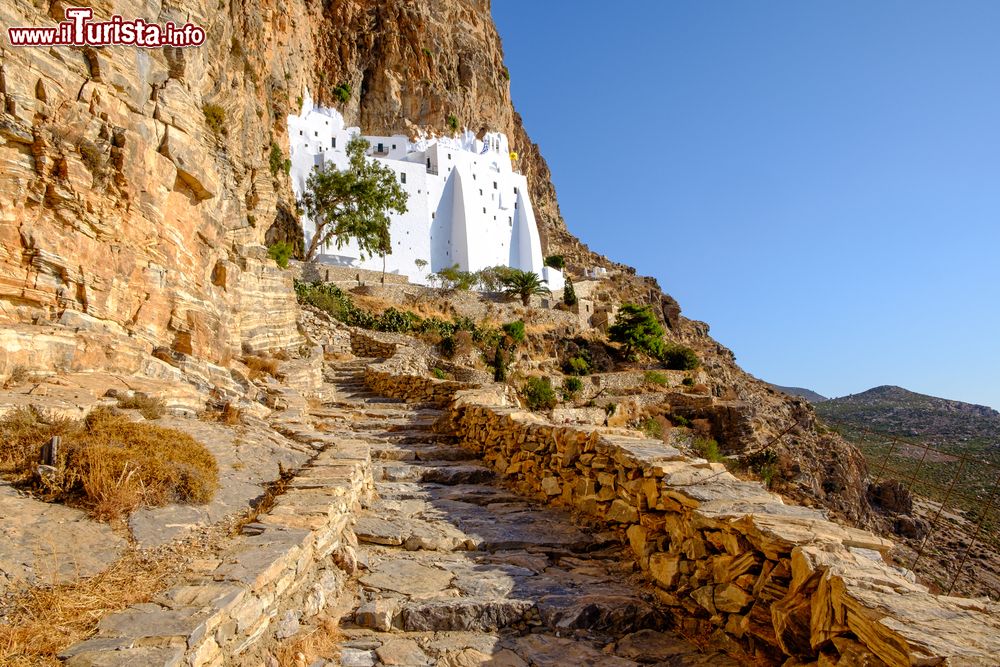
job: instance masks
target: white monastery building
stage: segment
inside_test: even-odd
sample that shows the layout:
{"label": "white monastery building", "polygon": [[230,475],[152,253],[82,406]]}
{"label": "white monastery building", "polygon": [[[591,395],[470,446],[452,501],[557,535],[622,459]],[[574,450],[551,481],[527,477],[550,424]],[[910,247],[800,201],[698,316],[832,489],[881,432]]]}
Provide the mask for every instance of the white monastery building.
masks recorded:
{"label": "white monastery building", "polygon": [[[554,292],[564,287],[563,273],[544,265],[540,239],[525,177],[514,170],[507,137],[501,133],[488,133],[480,140],[467,130],[456,138],[426,138],[411,141],[405,135],[364,137],[370,142],[369,156],[394,170],[409,196],[406,214],[391,214],[392,253],[384,259],[387,272],[405,275],[414,283],[426,283],[428,274],[457,265],[462,270],[475,271],[494,266],[508,266],[538,274]],[[291,176],[294,194],[301,198],[311,171],[332,164],[341,170],[349,165],[345,147],[353,136],[361,134],[360,128],[348,127],[337,110],[315,106],[307,93],[300,114],[288,116],[291,157]],[[382,257],[364,258],[354,242],[338,249],[332,240],[317,258],[319,262],[382,271]],[[315,225],[304,215],[302,222],[307,246],[315,231]]]}

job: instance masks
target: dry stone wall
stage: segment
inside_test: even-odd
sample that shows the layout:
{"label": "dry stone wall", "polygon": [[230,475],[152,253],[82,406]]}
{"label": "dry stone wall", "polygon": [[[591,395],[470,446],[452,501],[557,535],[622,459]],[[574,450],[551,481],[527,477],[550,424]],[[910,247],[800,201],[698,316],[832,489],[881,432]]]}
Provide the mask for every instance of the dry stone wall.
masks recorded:
{"label": "dry stone wall", "polygon": [[149,603],[136,605],[101,620],[95,636],[68,649],[60,656],[69,667],[128,665],[184,665],[192,667],[228,664],[243,657],[246,664],[264,664],[252,658],[253,651],[270,639],[294,635],[301,619],[315,615],[339,594],[356,566],[352,550],[357,543],[351,528],[359,503],[373,492],[368,444],[343,441],[323,451],[292,480],[269,512],[248,525],[221,562],[198,563],[189,574],[188,581],[162,593]]}
{"label": "dry stone wall", "polygon": [[449,427],[520,491],[552,503],[574,507],[588,522],[617,531],[652,584],[659,599],[676,610],[677,619],[690,631],[712,634],[716,642],[738,641],[766,661],[781,662],[788,658],[823,664],[953,665],[995,665],[1000,651],[1000,605],[994,602],[932,595],[907,572],[893,567],[884,560],[891,543],[871,533],[833,523],[819,510],[790,505],[758,483],[738,480],[720,464],[689,458],[658,441],[617,435],[597,427],[554,425],[537,415],[506,406],[495,390],[465,389],[408,373],[414,351],[401,348],[391,360],[369,367],[366,377],[373,390],[400,398],[422,393],[419,387],[436,382],[436,401],[449,400]]}

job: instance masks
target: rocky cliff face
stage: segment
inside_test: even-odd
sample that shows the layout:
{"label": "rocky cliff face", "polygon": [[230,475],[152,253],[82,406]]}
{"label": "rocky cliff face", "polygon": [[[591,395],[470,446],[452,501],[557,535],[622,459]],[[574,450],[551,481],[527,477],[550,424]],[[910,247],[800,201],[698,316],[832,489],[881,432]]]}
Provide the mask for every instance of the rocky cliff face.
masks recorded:
{"label": "rocky cliff face", "polygon": [[[789,476],[807,497],[817,498],[855,519],[865,518],[863,459],[840,439],[816,434],[809,406],[774,393],[736,367],[731,353],[708,337],[708,326],[682,318],[679,306],[654,282],[591,252],[568,233],[561,218],[546,163],[526,133],[512,103],[502,49],[486,0],[336,0],[280,3],[273,0],[182,0],[170,3],[120,0],[91,2],[99,20],[114,14],[156,21],[193,22],[205,27],[209,38],[202,48],[145,50],[130,48],[12,48],[0,41],[0,323],[62,323],[111,329],[150,348],[157,346],[219,363],[242,351],[288,347],[298,343],[290,277],[267,260],[263,244],[295,230],[293,197],[280,160],[269,159],[279,150],[287,157],[286,119],[307,89],[322,103],[339,107],[347,120],[371,133],[446,132],[450,116],[473,131],[501,130],[510,137],[530,185],[546,251],[563,254],[577,269],[595,264],[618,270],[608,297],[654,304],[670,324],[672,337],[698,349],[713,377],[713,391],[744,401],[760,447],[776,446],[787,455]],[[66,4],[9,0],[0,5],[0,24],[45,25],[62,18]],[[336,88],[346,83],[353,91],[346,102],[336,99]]]}

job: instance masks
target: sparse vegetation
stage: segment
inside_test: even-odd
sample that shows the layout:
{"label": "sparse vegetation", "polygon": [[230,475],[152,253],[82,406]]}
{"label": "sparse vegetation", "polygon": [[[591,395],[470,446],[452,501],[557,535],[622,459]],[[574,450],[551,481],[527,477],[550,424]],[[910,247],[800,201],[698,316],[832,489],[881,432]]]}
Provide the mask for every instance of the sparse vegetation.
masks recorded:
{"label": "sparse vegetation", "polygon": [[436,367],[432,370],[432,374],[436,379],[443,380],[447,379],[448,375],[444,370],[438,367]]}
{"label": "sparse vegetation", "polygon": [[352,93],[352,88],[349,83],[342,82],[332,89],[332,94],[342,104],[346,103],[351,99]]}
{"label": "sparse vegetation", "polygon": [[682,385],[686,387],[692,387],[696,384],[694,378],[690,377],[685,377],[682,381]]}
{"label": "sparse vegetation", "polygon": [[289,261],[294,253],[294,249],[292,245],[286,241],[280,241],[268,247],[268,256],[275,261],[278,266],[284,269],[288,267]]}
{"label": "sparse vegetation", "polygon": [[[96,518],[107,520],[121,519],[140,506],[157,506],[173,502],[204,503],[211,499],[218,485],[218,471],[215,459],[205,447],[183,432],[142,422],[133,422],[105,408],[97,408],[83,420],[49,418],[30,408],[19,408],[0,418],[0,470],[17,482],[30,486],[44,498],[87,508]],[[53,470],[43,477],[36,472],[41,449],[54,436],[61,436],[61,443]]]}
{"label": "sparse vegetation", "polygon": [[654,439],[663,439],[663,424],[658,420],[654,418],[647,418],[640,424],[640,430],[648,437]]}
{"label": "sparse vegetation", "polygon": [[549,410],[557,405],[557,396],[548,377],[530,377],[522,389],[521,394],[528,408],[533,411]]}
{"label": "sparse vegetation", "polygon": [[518,320],[502,325],[503,332],[516,344],[522,343],[526,337],[525,325],[523,321]]}
{"label": "sparse vegetation", "polygon": [[125,409],[136,409],[145,419],[154,420],[160,418],[165,414],[166,408],[162,399],[148,396],[137,392],[130,395],[119,396],[117,400],[118,407]]}
{"label": "sparse vegetation", "polygon": [[563,293],[563,303],[570,308],[578,304],[578,299],[576,295],[574,286],[571,279],[567,275]]}
{"label": "sparse vegetation", "polygon": [[276,178],[283,171],[288,174],[291,168],[291,160],[285,158],[283,152],[277,144],[272,142],[270,147],[269,158],[269,166],[272,176]]}
{"label": "sparse vegetation", "polygon": [[665,386],[669,384],[669,377],[661,372],[653,371],[646,371],[644,374],[644,381],[649,384],[660,386]]}
{"label": "sparse vegetation", "polygon": [[565,261],[563,255],[550,255],[545,258],[544,263],[546,267],[555,268],[553,269],[561,270],[565,268]]}
{"label": "sparse vegetation", "polygon": [[570,357],[566,363],[564,370],[566,372],[573,375],[582,376],[590,374],[591,370],[591,365],[589,359],[585,356],[581,354],[576,356]]}
{"label": "sparse vegetation", "polygon": [[659,356],[660,360],[668,369],[688,371],[697,369],[700,365],[700,361],[696,353],[690,348],[680,345],[671,344],[663,347],[662,351]]}
{"label": "sparse vegetation", "polygon": [[678,427],[689,428],[691,424],[690,420],[681,415],[671,414],[668,418],[673,425]]}
{"label": "sparse vegetation", "polygon": [[515,269],[510,269],[509,273],[501,278],[502,292],[508,296],[520,298],[523,306],[527,307],[530,303],[531,296],[552,294],[545,285],[545,281],[536,274],[532,272]]}
{"label": "sparse vegetation", "polygon": [[663,342],[664,330],[649,306],[641,306],[633,304],[624,304],[619,311],[616,322],[608,330],[610,340],[621,345],[623,356],[629,360],[634,360],[639,352],[655,357],[659,355],[663,349]]}
{"label": "sparse vegetation", "polygon": [[574,376],[570,376],[564,379],[563,388],[564,400],[570,400],[576,397],[583,390],[583,381],[578,377]]}
{"label": "sparse vegetation", "polygon": [[279,377],[278,366],[278,360],[254,355],[249,355],[242,358],[243,363],[248,367],[250,380],[261,380],[267,376],[275,378]]}
{"label": "sparse vegetation", "polygon": [[459,121],[457,117],[453,114],[449,114],[446,121],[448,127],[453,133],[459,131]]}
{"label": "sparse vegetation", "polygon": [[206,123],[215,135],[225,135],[229,132],[226,126],[226,114],[224,109],[219,105],[212,103],[207,103],[203,105],[202,109]]}
{"label": "sparse vegetation", "polygon": [[104,169],[104,154],[97,144],[86,139],[82,139],[79,143],[78,148],[83,162],[92,173],[96,175],[101,174]]}
{"label": "sparse vegetation", "polygon": [[692,445],[693,450],[701,457],[711,462],[718,462],[724,459],[720,452],[718,444],[715,439],[698,437],[693,440]]}

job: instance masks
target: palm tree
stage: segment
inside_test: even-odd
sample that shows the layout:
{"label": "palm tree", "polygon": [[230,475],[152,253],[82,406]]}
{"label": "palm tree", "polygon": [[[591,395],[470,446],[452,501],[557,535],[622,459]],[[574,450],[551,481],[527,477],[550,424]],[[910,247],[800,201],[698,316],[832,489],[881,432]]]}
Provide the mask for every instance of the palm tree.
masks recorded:
{"label": "palm tree", "polygon": [[502,290],[505,295],[520,297],[523,305],[528,307],[531,295],[547,295],[552,293],[545,285],[546,281],[533,272],[511,269],[509,273],[501,278]]}

